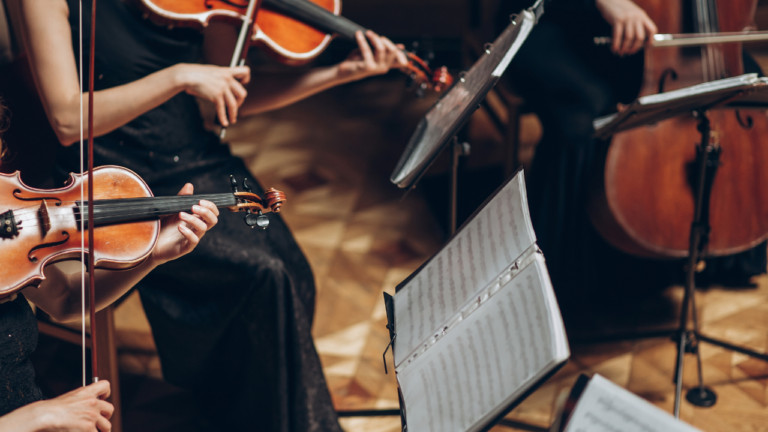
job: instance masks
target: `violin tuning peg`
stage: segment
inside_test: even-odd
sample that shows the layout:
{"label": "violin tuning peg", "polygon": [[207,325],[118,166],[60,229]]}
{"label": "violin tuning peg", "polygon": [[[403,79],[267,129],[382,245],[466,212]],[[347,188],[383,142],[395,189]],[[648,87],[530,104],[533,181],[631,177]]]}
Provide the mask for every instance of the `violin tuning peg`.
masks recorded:
{"label": "violin tuning peg", "polygon": [[230,182],[232,190],[234,193],[238,192],[237,186],[237,182],[234,176],[230,176]]}
{"label": "violin tuning peg", "polygon": [[265,229],[269,226],[269,220],[267,216],[263,214],[260,210],[257,215],[248,211],[245,219],[245,223],[252,228],[257,227]]}
{"label": "violin tuning peg", "polygon": [[253,191],[252,190],[250,186],[247,181],[247,179],[244,179],[242,184],[244,191],[249,192],[249,193]]}
{"label": "violin tuning peg", "polygon": [[268,216],[263,214],[260,211],[257,217],[257,226],[258,226],[262,229],[266,229],[269,225],[269,221]]}

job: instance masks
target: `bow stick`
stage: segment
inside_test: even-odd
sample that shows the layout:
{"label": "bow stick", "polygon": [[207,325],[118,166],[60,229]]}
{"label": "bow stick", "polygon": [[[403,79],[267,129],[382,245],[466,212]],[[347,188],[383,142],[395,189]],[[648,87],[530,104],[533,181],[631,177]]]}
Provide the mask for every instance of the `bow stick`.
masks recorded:
{"label": "bow stick", "polygon": [[[88,282],[88,292],[90,325],[91,361],[92,382],[98,382],[97,327],[96,318],[94,248],[94,229],[93,212],[88,212],[88,220],[87,231],[88,243],[87,264],[86,266],[84,240],[81,236],[81,264],[83,262],[81,284],[82,356],[83,387],[87,385],[86,372],[86,333],[85,329],[86,269],[89,273]],[[92,0],[91,8],[90,47],[89,55],[88,100],[88,144],[87,148],[88,162],[87,180],[88,188],[88,203],[93,202],[93,116],[94,94],[95,48],[96,0]],[[80,0],[79,20],[80,30],[79,51],[80,93],[83,94],[83,0]],[[84,174],[83,158],[84,154],[84,129],[83,102],[81,95],[80,102],[80,161],[81,175]],[[85,202],[84,190],[81,182],[80,198],[81,202]],[[81,218],[81,232],[85,232],[85,219]]]}
{"label": "bow stick", "polygon": [[[88,118],[88,201],[89,205],[94,202],[93,191],[94,186],[93,173],[93,153],[94,139],[93,135],[94,101],[95,48],[95,40],[96,12],[97,0],[92,0],[90,36],[89,65],[89,96],[88,103],[89,107]],[[98,382],[98,358],[97,339],[96,335],[97,329],[95,313],[96,304],[95,289],[94,223],[94,211],[88,211],[88,244],[89,296],[89,306],[91,337],[91,348],[92,372],[93,382]]]}

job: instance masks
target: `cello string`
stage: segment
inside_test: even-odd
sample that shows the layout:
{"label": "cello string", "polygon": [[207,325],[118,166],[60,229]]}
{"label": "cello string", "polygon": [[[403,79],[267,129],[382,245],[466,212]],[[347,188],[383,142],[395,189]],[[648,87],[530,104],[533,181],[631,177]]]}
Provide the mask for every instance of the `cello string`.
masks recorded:
{"label": "cello string", "polygon": [[[79,5],[79,98],[80,154],[80,167],[81,177],[84,173],[84,165],[83,161],[84,147],[84,119],[82,93],[84,88],[83,85],[83,0],[79,0]],[[86,270],[85,261],[85,241],[84,236],[81,236],[81,313],[82,357],[82,384],[84,388],[87,384],[86,371],[86,340],[85,307],[85,274]],[[80,187],[80,192],[81,202],[84,202],[84,189],[82,181]],[[80,232],[83,232],[85,227],[84,221],[81,220],[80,227]]]}
{"label": "cello string", "polygon": [[[713,49],[715,56],[715,62],[717,66],[717,73],[718,71],[717,79],[723,79],[726,75],[725,64],[722,49],[722,45],[713,45]],[[712,24],[711,32],[720,33],[719,17],[716,0],[708,0],[709,12],[711,18]]]}

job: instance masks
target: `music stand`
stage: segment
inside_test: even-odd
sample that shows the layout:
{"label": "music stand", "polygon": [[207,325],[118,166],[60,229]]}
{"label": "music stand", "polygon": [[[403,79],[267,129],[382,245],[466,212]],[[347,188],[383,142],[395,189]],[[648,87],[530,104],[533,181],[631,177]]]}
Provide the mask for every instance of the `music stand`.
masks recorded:
{"label": "music stand", "polygon": [[437,157],[449,144],[453,143],[451,194],[451,235],[456,231],[456,184],[458,156],[467,153],[467,145],[458,141],[455,136],[499,79],[544,12],[543,0],[537,0],[534,5],[511,17],[511,23],[493,43],[485,45],[485,54],[466,72],[461,74],[459,79],[432,107],[418,125],[390,178],[391,182],[404,189],[413,189]]}
{"label": "music stand", "polygon": [[[679,327],[673,333],[678,336],[677,358],[675,378],[675,393],[674,416],[679,419],[680,403],[682,391],[683,361],[685,352],[695,353],[697,357],[698,376],[699,386],[687,392],[686,399],[695,406],[710,407],[716,403],[717,397],[712,390],[704,386],[701,359],[698,342],[705,342],[768,362],[768,355],[712,338],[701,334],[695,304],[695,282],[696,264],[706,245],[709,230],[708,211],[704,211],[703,204],[708,202],[711,189],[706,187],[713,179],[717,169],[720,151],[719,145],[710,143],[710,125],[706,112],[711,109],[732,109],[736,107],[768,107],[768,78],[758,78],[756,73],[740,76],[706,83],[665,93],[639,98],[619,113],[597,119],[593,122],[596,138],[606,139],[618,132],[653,123],[681,115],[693,113],[699,122],[697,128],[701,135],[701,140],[697,147],[694,196],[694,217],[691,225],[688,260],[686,271],[685,290]],[[689,329],[689,312],[692,316],[693,328]]]}

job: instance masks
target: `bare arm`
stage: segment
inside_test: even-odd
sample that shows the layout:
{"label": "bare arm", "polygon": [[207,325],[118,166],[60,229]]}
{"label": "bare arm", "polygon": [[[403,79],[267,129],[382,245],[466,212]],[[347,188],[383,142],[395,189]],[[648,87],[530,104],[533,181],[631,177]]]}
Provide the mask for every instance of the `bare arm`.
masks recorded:
{"label": "bare arm", "polygon": [[[68,17],[70,12],[65,0],[26,0],[22,2],[23,24],[23,33],[34,78],[49,120],[62,144],[70,145],[80,139],[80,102],[83,98],[84,118],[88,116],[87,93],[80,94],[78,67],[73,49]],[[182,91],[201,97],[215,103],[220,114],[225,112],[228,105],[235,112],[246,96],[246,91],[238,81],[247,82],[249,78],[249,68],[224,68],[207,65],[179,64],[152,74],[131,83],[96,92],[94,96],[94,110],[99,113],[94,119],[94,135],[99,136],[110,132],[163,103]],[[225,115],[221,123],[229,124]]]}
{"label": "bare arm", "polygon": [[[160,236],[157,245],[148,259],[136,268],[125,271],[96,270],[97,303],[96,309],[101,310],[121,297],[157,266],[189,253],[196,246],[207,230],[217,223],[218,210],[214,204],[208,201],[200,201],[199,205],[193,206],[191,215],[183,212],[163,219]],[[58,320],[69,321],[79,319],[81,311],[81,271],[67,271],[62,267],[53,264],[45,269],[46,278],[38,288],[31,287],[24,290],[24,295],[37,306]],[[192,184],[187,184],[178,195],[191,195],[193,191]]]}
{"label": "bare arm", "polygon": [[[398,68],[407,65],[407,59],[400,49],[388,39],[369,31],[364,35],[360,32],[356,35],[358,47],[344,62],[330,67],[320,67],[294,73],[264,74],[253,80],[246,87],[249,95],[239,110],[241,116],[252,115],[284,107],[333,87],[372,76],[383,74],[394,68]],[[231,54],[236,38],[236,28],[225,23],[211,23],[205,34],[205,54],[208,61],[218,65],[228,65],[231,59]]]}

